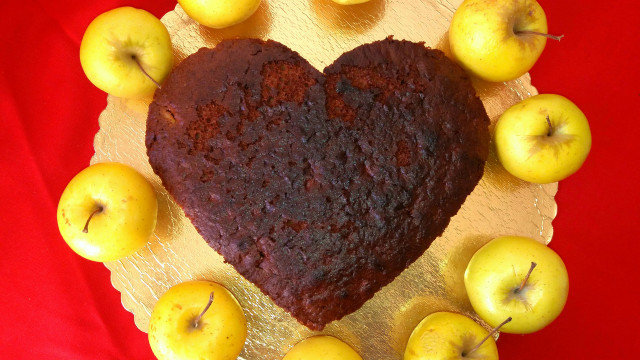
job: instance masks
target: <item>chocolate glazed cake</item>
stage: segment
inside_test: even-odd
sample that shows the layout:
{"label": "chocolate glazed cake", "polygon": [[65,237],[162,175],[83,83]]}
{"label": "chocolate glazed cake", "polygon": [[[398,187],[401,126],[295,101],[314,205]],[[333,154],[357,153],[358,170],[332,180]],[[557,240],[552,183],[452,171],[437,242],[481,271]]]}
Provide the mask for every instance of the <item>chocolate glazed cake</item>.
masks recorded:
{"label": "chocolate glazed cake", "polygon": [[354,311],[414,262],[444,230],[481,177],[489,146],[489,120],[464,71],[437,50],[428,49],[422,44],[388,39],[360,46],[342,55],[321,73],[295,52],[277,42],[248,39],[223,41],[213,49],[202,49],[182,61],[156,95],[148,114],[146,141],[151,166],[204,239],[244,276],[303,324],[315,330]]}

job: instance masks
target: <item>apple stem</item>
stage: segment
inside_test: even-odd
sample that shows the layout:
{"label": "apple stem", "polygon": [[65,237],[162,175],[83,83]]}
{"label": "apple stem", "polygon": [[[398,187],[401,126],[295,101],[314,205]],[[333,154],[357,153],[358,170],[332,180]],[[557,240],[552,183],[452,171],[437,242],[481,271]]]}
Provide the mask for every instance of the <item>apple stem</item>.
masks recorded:
{"label": "apple stem", "polygon": [[90,221],[93,217],[95,215],[102,212],[103,211],[103,207],[102,206],[98,206],[90,215],[88,218],[82,231],[84,233],[88,233],[88,226]]}
{"label": "apple stem", "polygon": [[214,292],[211,292],[210,295],[209,300],[203,311],[198,315],[194,321],[193,327],[196,328],[198,328],[200,324],[200,321],[202,317],[208,310],[212,304],[214,297]]}
{"label": "apple stem", "polygon": [[527,282],[532,272],[537,265],[535,262],[531,262],[531,265],[529,270],[522,282],[519,288],[514,291],[517,293],[519,293],[523,289]]}
{"label": "apple stem", "polygon": [[469,351],[467,352],[463,352],[461,356],[466,357],[480,348],[484,342],[488,340],[491,337],[497,332],[498,332],[500,328],[511,321],[512,321],[512,317],[508,317],[507,319],[497,326],[490,331],[488,335],[484,338],[473,348]]}
{"label": "apple stem", "polygon": [[548,125],[548,129],[547,136],[551,136],[553,133],[553,128],[548,114],[546,117],[546,120]]}
{"label": "apple stem", "polygon": [[521,31],[516,31],[515,34],[519,35],[521,34],[538,35],[546,37],[557,41],[561,41],[561,39],[565,36],[563,35],[552,35],[550,34],[527,30],[519,30]]}
{"label": "apple stem", "polygon": [[145,76],[151,80],[157,87],[157,88],[161,88],[161,86],[156,80],[151,77],[143,67],[140,62],[136,55],[131,55],[131,57]]}

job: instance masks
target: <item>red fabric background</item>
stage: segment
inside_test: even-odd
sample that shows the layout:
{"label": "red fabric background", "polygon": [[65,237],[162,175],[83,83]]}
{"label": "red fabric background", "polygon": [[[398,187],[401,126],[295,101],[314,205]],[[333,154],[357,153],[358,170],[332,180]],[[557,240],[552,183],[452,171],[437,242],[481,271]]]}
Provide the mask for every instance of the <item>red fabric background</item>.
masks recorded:
{"label": "red fabric background", "polygon": [[[84,260],[70,251],[58,233],[55,214],[57,202],[67,182],[87,165],[93,153],[92,140],[98,128],[97,117],[106,104],[106,95],[91,85],[82,72],[77,52],[84,29],[95,16],[114,7],[128,5],[144,8],[160,17],[176,5],[173,0],[107,0],[92,2],[65,0],[3,0],[0,4],[0,146],[0,220],[0,357],[10,359],[153,359],[145,334],[136,329],[132,315],[121,307],[120,294],[111,287],[108,271],[100,264]],[[498,344],[502,359],[636,359],[640,346],[638,306],[640,302],[637,265],[640,211],[639,176],[640,63],[638,15],[640,8],[636,0],[601,1],[541,0],[550,24],[550,32],[567,35],[561,43],[549,41],[543,56],[532,71],[533,82],[540,92],[564,94],[580,106],[589,118],[593,135],[593,150],[582,170],[561,183],[557,199],[560,211],[554,223],[555,235],[551,246],[562,256],[570,272],[571,286],[568,303],[559,319],[543,331],[527,336],[503,335]]]}

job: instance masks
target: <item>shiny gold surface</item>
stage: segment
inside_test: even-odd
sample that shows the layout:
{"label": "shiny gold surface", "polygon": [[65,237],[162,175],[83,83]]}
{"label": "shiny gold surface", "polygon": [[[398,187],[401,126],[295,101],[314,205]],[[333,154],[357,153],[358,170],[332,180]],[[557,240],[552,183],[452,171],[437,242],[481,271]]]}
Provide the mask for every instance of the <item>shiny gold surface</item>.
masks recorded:
{"label": "shiny gold surface", "polygon": [[[353,346],[366,360],[401,359],[405,344],[414,326],[427,314],[442,310],[457,311],[476,318],[467,299],[463,283],[463,274],[467,261],[478,248],[495,236],[509,234],[530,236],[540,241],[550,241],[552,234],[551,222],[556,213],[555,195],[558,184],[538,185],[523,182],[506,173],[492,153],[484,177],[441,237],[434,242],[428,251],[389,285],[382,289],[359,310],[327,326],[324,333],[335,335]],[[157,299],[172,285],[190,279],[208,279],[221,283],[233,292],[244,308],[250,331],[241,358],[247,360],[279,360],[293,344],[314,333],[296,321],[242,277],[202,240],[181,210],[162,187],[149,165],[144,144],[146,112],[149,101],[125,100],[109,96],[107,107],[99,118],[100,129],[95,138],[95,155],[91,162],[118,161],[134,166],[152,182],[159,194],[159,218],[155,235],[146,247],[126,259],[105,264],[112,272],[112,283],[122,294],[123,306],[134,314],[137,326],[143,331],[147,330],[150,313]],[[202,46],[212,47],[224,37],[257,37],[275,39],[297,51],[320,70],[342,53],[361,44],[393,35],[397,38],[424,42],[429,46],[447,50],[446,31],[454,10],[462,0],[376,0],[360,5],[344,7],[327,0],[264,0],[260,8],[246,23],[223,30],[206,29],[188,18],[179,6],[161,18],[171,34],[177,63]],[[528,74],[519,79],[505,84],[474,83],[493,122],[510,105],[537,93]]]}

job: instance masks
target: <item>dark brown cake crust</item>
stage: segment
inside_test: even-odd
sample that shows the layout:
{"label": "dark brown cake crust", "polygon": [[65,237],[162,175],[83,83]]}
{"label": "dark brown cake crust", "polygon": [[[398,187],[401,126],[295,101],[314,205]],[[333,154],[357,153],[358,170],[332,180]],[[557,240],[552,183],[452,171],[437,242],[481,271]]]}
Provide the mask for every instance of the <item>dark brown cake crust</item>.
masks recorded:
{"label": "dark brown cake crust", "polygon": [[201,49],[180,64],[156,95],[149,109],[146,140],[150,164],[206,241],[244,276],[307,327],[317,330],[357,309],[419,257],[444,230],[481,177],[489,145],[488,118],[464,71],[441,53],[416,43],[388,39],[361,46],[343,55],[321,73],[293,51],[276,42],[248,39],[223,41],[213,49]]}

